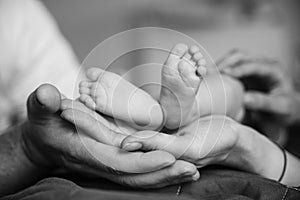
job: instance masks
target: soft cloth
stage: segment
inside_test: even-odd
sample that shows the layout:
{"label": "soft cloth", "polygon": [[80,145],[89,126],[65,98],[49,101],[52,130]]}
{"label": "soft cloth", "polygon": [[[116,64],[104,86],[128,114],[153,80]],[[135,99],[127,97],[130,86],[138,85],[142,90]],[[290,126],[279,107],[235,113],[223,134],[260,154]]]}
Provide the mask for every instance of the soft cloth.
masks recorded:
{"label": "soft cloth", "polygon": [[30,199],[61,200],[66,200],[70,199],[74,200],[79,199],[91,200],[95,199],[136,200],[141,199],[146,200],[151,199],[155,200],[162,199],[185,199],[189,200],[196,199],[202,200],[231,199],[240,199],[247,200],[252,199],[259,200],[270,199],[274,200],[291,199],[300,199],[300,192],[291,188],[289,188],[274,181],[268,180],[252,174],[226,169],[203,169],[201,172],[201,177],[199,181],[192,183],[186,183],[182,185],[181,190],[177,196],[179,185],[166,187],[166,188],[151,190],[134,189],[121,186],[103,179],[89,179],[79,178],[78,174],[73,176],[73,182],[60,178],[48,178],[41,181],[35,185],[18,193],[17,194],[5,197],[2,200],[12,199],[17,200]]}
{"label": "soft cloth", "polygon": [[55,21],[41,2],[34,0],[0,0],[0,114],[0,133],[4,128],[7,118],[11,118],[16,113],[23,113],[25,116],[25,105],[27,97],[31,92],[41,84],[46,83],[51,83],[60,89],[61,92],[72,99],[74,91],[78,91],[75,87],[75,83],[78,73],[78,63],[70,46],[60,32]]}

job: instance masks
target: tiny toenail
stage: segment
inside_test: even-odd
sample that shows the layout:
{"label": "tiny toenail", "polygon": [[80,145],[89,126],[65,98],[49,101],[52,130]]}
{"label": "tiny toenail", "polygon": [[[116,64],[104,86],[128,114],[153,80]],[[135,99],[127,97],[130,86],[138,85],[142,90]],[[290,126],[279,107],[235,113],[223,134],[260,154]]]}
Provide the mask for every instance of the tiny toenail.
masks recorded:
{"label": "tiny toenail", "polygon": [[193,174],[192,180],[196,181],[199,180],[200,176],[199,172],[198,174],[197,172],[194,176]]}
{"label": "tiny toenail", "polygon": [[179,136],[183,136],[187,133],[185,131],[181,131],[183,132],[179,133]]}

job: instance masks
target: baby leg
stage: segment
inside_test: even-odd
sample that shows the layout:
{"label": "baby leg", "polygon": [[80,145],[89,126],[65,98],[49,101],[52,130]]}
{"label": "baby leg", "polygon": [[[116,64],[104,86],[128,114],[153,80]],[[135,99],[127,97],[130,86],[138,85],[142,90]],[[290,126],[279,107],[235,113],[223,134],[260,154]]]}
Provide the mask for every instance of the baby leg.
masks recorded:
{"label": "baby leg", "polygon": [[157,101],[152,98],[149,94],[135,86],[118,75],[111,72],[105,71],[99,68],[90,68],[87,72],[88,81],[84,81],[80,83],[80,100],[89,108],[129,123],[134,127],[141,130],[144,129],[151,129],[153,130],[158,128],[162,125],[163,119],[163,114],[160,106]]}
{"label": "baby leg", "polygon": [[199,88],[198,92],[196,96],[197,105],[196,109],[198,109],[199,117],[210,115],[226,115],[238,121],[242,120],[244,113],[243,101],[244,89],[242,84],[237,80],[228,76],[219,74],[211,74],[213,75],[206,76],[203,81]]}

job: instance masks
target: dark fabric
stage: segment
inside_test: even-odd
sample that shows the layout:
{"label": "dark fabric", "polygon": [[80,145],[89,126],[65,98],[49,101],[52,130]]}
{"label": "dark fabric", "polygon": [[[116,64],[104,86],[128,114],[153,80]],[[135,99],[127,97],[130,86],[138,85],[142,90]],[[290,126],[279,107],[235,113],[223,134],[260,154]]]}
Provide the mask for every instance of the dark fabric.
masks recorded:
{"label": "dark fabric", "polygon": [[300,129],[300,124],[296,124],[290,127],[289,126],[288,133],[288,140],[285,146],[286,149],[290,152],[296,156],[300,158],[300,133],[299,135]]}
{"label": "dark fabric", "polygon": [[141,199],[146,200],[155,199],[185,199],[190,200],[194,199],[209,200],[221,199],[222,200],[229,199],[233,200],[238,199],[246,200],[253,199],[258,200],[269,199],[273,200],[292,199],[300,199],[300,192],[280,184],[274,181],[269,180],[247,173],[232,170],[214,169],[201,169],[201,179],[196,182],[183,184],[179,196],[176,196],[179,185],[166,187],[161,189],[141,190],[124,187],[103,179],[86,179],[74,176],[70,178],[72,181],[62,178],[58,178],[54,177],[45,179],[39,182],[35,185],[11,196],[4,197],[3,200],[11,199],[20,200],[36,199],[57,200],[79,199],[90,200],[98,199],[117,200],[130,200]]}

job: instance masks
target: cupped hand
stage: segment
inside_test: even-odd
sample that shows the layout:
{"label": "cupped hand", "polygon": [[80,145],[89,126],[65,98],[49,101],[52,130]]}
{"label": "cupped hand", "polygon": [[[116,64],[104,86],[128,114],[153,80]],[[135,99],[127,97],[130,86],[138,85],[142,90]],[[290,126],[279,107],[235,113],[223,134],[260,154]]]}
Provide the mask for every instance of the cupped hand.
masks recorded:
{"label": "cupped hand", "polygon": [[[46,84],[41,86],[29,96],[27,104],[28,110],[28,121],[24,124],[22,132],[22,138],[24,145],[24,150],[31,161],[41,169],[48,170],[58,167],[63,167],[70,170],[74,170],[87,175],[104,177],[121,184],[137,187],[159,187],[198,179],[199,175],[194,165],[184,161],[176,161],[173,155],[163,151],[155,151],[146,153],[138,152],[125,152],[116,147],[111,145],[120,140],[116,136],[125,137],[120,134],[115,134],[116,138],[108,137],[103,144],[90,136],[103,134],[107,136],[114,132],[98,122],[100,129],[91,123],[94,118],[79,109],[71,111],[70,109],[65,109],[61,114],[61,96],[59,92],[55,87]],[[76,129],[74,125],[62,119],[60,115],[71,120],[70,114],[78,119],[79,133]]]}
{"label": "cupped hand", "polygon": [[201,167],[212,164],[218,164],[234,166],[241,168],[239,165],[238,160],[239,154],[243,153],[240,147],[241,141],[238,132],[241,125],[224,116],[209,116],[195,121],[186,127],[179,129],[175,134],[168,134],[152,131],[141,131],[125,138],[122,142],[122,148],[128,151],[135,151],[140,149],[149,151],[156,150],[163,150],[173,154],[176,158],[188,161],[193,163],[199,167]]}

